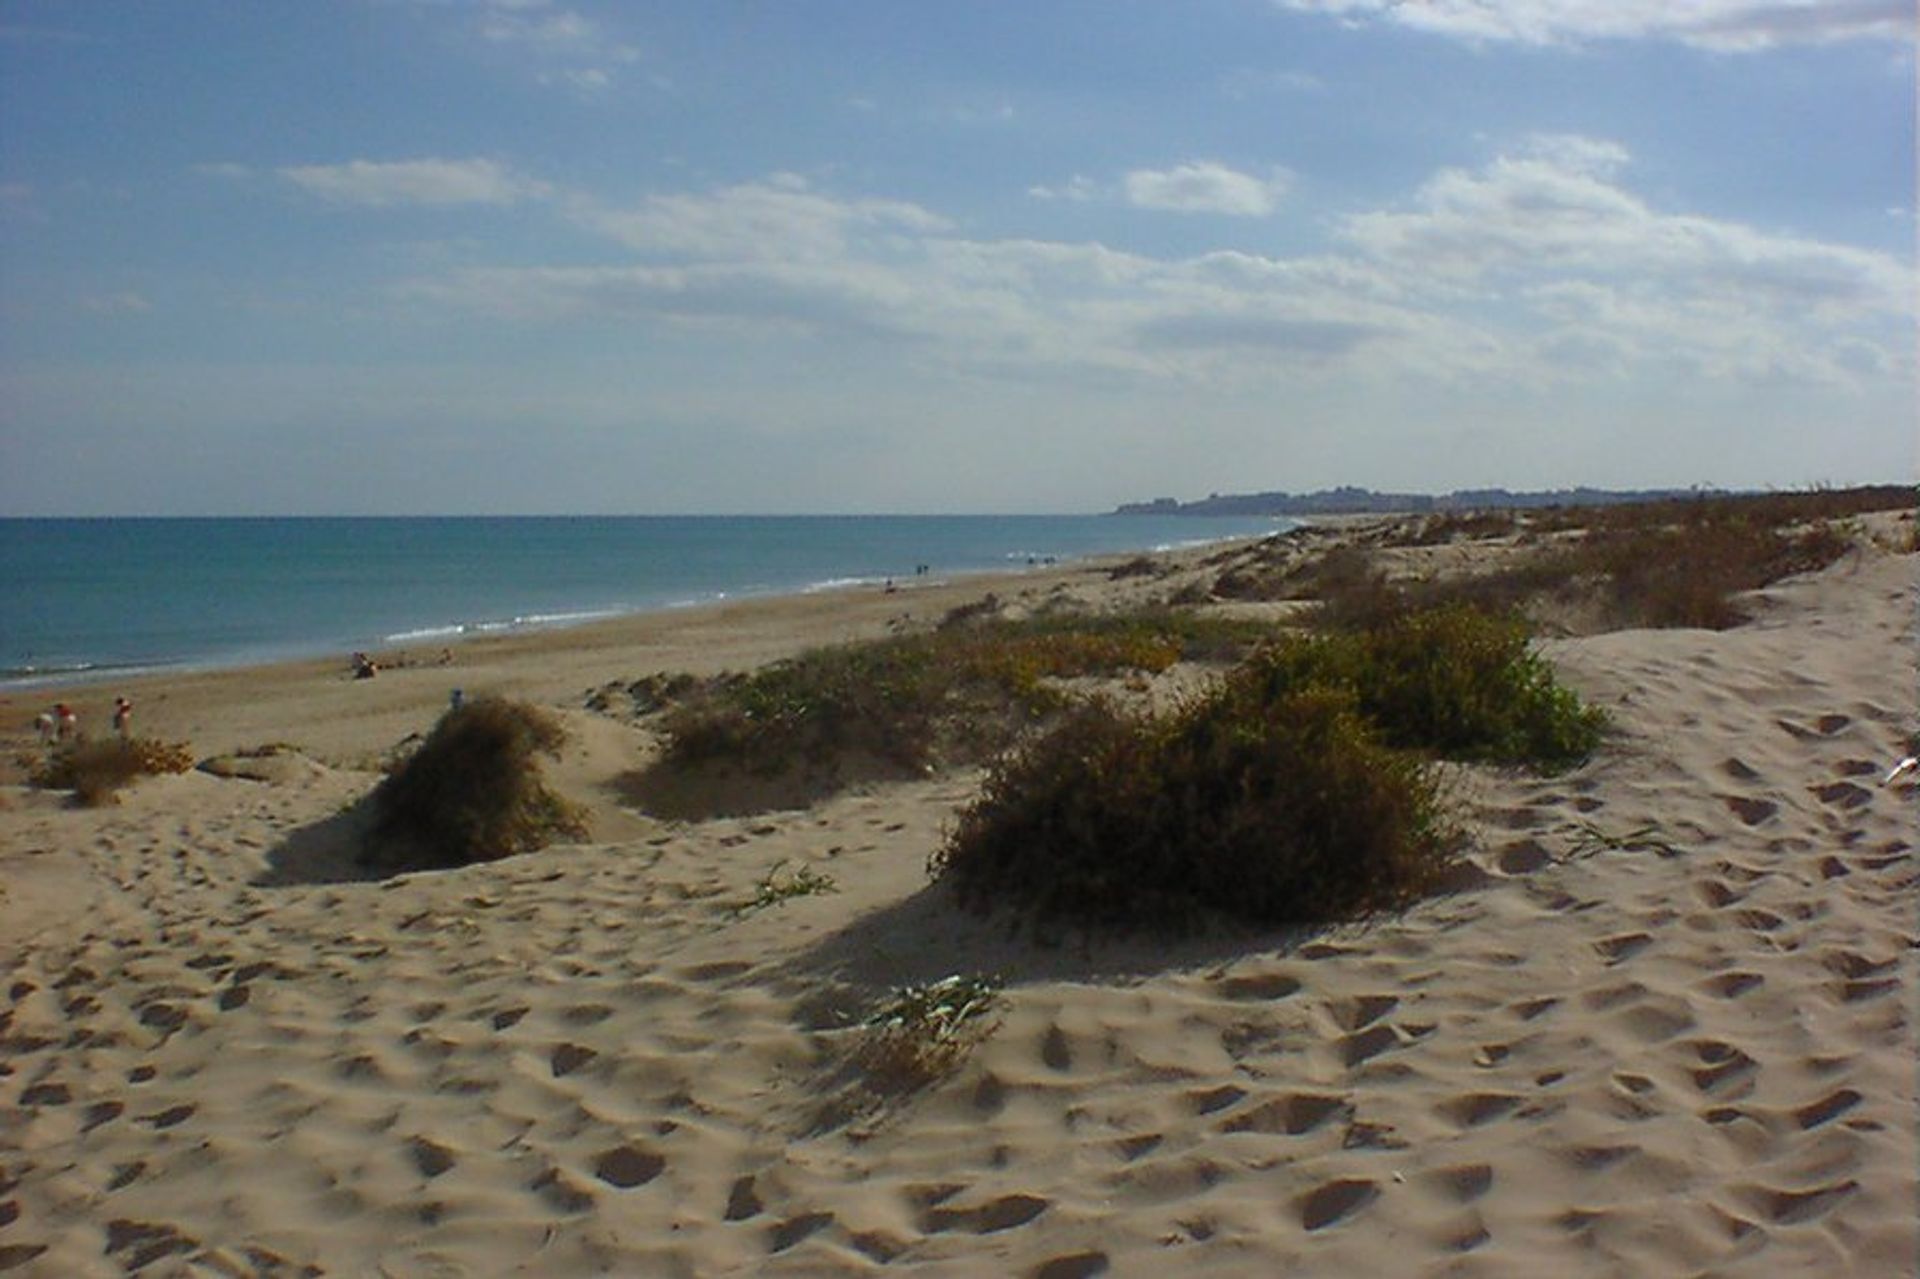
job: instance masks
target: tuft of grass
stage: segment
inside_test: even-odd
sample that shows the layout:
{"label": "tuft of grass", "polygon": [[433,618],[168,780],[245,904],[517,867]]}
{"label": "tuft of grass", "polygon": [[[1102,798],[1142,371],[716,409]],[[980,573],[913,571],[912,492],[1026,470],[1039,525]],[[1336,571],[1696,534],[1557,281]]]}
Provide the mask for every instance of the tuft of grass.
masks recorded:
{"label": "tuft of grass", "polygon": [[169,743],[151,738],[110,738],[63,745],[33,767],[28,780],[38,788],[71,790],[77,803],[85,807],[97,807],[117,802],[118,792],[143,776],[184,773],[194,766],[192,750],[186,743]]}
{"label": "tuft of grass", "polygon": [[381,782],[373,793],[370,853],[404,868],[458,866],[534,850],[558,839],[583,837],[586,832],[581,811],[546,786],[538,757],[555,755],[566,737],[559,722],[551,713],[524,703],[486,696],[446,712],[425,740]]}
{"label": "tuft of grass", "polygon": [[1342,919],[1400,905],[1436,887],[1453,862],[1460,837],[1443,810],[1436,777],[1417,757],[1384,744],[1345,689],[1320,686],[1274,692],[1257,680],[1235,680],[1177,714],[1133,721],[1104,706],[1090,707],[1021,753],[997,764],[929,867],[935,877],[951,881],[963,903],[979,909],[1007,903],[1041,918],[1064,917],[1090,923],[1188,930],[1212,912],[1261,923]]}
{"label": "tuft of grass", "polygon": [[754,897],[736,909],[735,916],[741,916],[796,898],[839,891],[837,880],[804,865],[782,879],[780,872],[787,863],[783,860],[770,869],[757,886]]}
{"label": "tuft of grass", "polygon": [[866,1019],[864,1037],[855,1057],[878,1092],[896,1092],[917,1089],[948,1073],[998,1024],[991,1016],[999,1005],[1003,983],[997,976],[956,974],[936,981],[898,988]]}

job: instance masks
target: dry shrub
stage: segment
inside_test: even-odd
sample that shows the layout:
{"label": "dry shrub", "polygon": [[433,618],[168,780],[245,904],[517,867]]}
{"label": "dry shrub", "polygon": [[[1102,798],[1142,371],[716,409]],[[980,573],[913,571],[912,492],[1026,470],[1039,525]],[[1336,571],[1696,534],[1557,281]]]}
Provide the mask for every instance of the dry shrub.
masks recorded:
{"label": "dry shrub", "polygon": [[73,744],[58,748],[33,770],[29,778],[34,786],[46,789],[68,789],[82,806],[95,807],[116,802],[118,791],[143,776],[184,773],[193,767],[194,759],[187,743],[169,743],[150,738],[121,739],[111,738]]}
{"label": "dry shrub", "polygon": [[546,786],[538,757],[556,754],[566,735],[554,715],[528,704],[490,697],[476,699],[446,713],[416,751],[383,780],[373,794],[370,858],[400,868],[455,866],[531,851],[560,838],[581,838],[586,832],[581,812]]}
{"label": "dry shrub", "polygon": [[990,772],[980,798],[964,811],[930,868],[976,909],[1004,903],[1038,915],[1109,925],[1190,928],[1212,911],[1259,922],[1341,919],[1400,904],[1433,888],[1450,864],[1457,843],[1429,771],[1414,756],[1385,746],[1342,689],[1312,688],[1269,699],[1252,683],[1238,680],[1177,715],[1134,721],[1102,706],[1091,707]]}

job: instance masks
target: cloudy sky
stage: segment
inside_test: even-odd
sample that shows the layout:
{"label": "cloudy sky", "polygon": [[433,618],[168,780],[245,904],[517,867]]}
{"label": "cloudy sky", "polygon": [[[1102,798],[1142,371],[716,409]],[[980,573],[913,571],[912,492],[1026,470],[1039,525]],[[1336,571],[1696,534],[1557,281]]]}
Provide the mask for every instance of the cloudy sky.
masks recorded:
{"label": "cloudy sky", "polygon": [[1084,511],[1138,498],[1353,484],[1432,491],[1473,486],[1783,486],[1911,479],[1915,463],[1914,12],[1907,0],[1055,0],[1033,4],[927,4],[888,0],[265,0],[237,3],[0,0],[0,514]]}

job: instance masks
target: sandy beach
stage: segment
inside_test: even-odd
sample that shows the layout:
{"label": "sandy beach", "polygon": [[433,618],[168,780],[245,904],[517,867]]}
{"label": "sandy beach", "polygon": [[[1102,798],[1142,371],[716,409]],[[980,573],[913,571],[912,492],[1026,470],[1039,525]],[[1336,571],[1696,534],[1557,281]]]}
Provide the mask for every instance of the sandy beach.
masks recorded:
{"label": "sandy beach", "polygon": [[[975,770],[857,785],[809,806],[667,818],[634,806],[631,779],[660,749],[646,723],[587,708],[594,690],[660,672],[744,670],[816,646],[928,626],[991,590],[1016,609],[1141,602],[1218,571],[1219,550],[1175,552],[1151,572],[1114,575],[1112,562],[704,607],[412,654],[367,681],[336,660],[71,689],[83,726],[103,733],[115,695],[133,697],[138,733],[189,742],[199,759],[286,743],[267,780],[196,772],[142,780],[112,806],[87,810],[25,785],[20,761],[48,692],[0,696],[7,773],[0,808],[0,1270],[25,1275],[1034,1275],[1902,1275],[1916,1272],[1916,777],[1883,781],[1916,727],[1915,554],[1868,541],[1832,567],[1758,592],[1749,624],[1730,630],[1631,630],[1542,641],[1559,674],[1614,721],[1600,753],[1563,776],[1460,767],[1453,787],[1473,840],[1457,890],[1360,925],[1211,933],[1184,943],[1070,933],[1043,944],[1004,920],[966,915],[927,881],[927,860],[980,780]],[[350,811],[403,740],[430,728],[456,688],[555,707],[571,736],[552,780],[590,813],[592,841],[462,869],[368,880],[354,865]],[[1005,979],[992,1030],[945,1076],[908,1093],[876,1092],[854,1058],[863,1018],[894,987],[976,972]],[[836,889],[744,911],[759,886],[804,867]],[[1327,526],[1319,551],[1378,526],[1363,520]]]}

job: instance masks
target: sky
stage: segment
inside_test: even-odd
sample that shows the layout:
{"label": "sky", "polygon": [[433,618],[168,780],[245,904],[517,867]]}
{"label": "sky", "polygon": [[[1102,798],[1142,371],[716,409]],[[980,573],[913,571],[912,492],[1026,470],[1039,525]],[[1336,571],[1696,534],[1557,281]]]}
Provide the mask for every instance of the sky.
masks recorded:
{"label": "sky", "polygon": [[1913,480],[1915,473],[1915,14],[1908,0],[1055,0],[1035,5],[884,0],[178,0],[0,0],[0,515],[1085,512],[1154,497],[1356,485],[1433,493],[1472,487],[1781,487]]}

